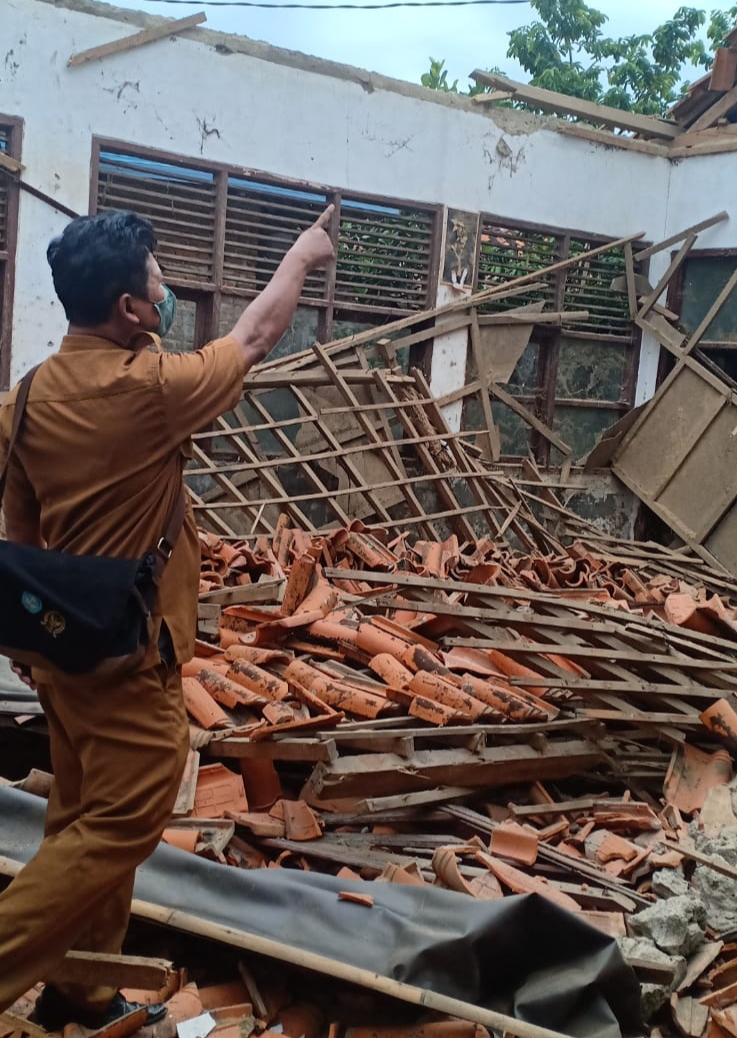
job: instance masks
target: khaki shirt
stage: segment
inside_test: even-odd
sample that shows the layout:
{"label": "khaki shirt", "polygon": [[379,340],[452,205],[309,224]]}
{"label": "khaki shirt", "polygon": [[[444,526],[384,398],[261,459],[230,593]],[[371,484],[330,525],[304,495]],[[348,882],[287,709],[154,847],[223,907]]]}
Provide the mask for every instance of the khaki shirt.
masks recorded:
{"label": "khaki shirt", "polygon": [[[42,364],[34,379],[21,432],[9,468],[3,506],[8,523],[32,535],[36,530],[48,548],[78,554],[139,558],[157,544],[182,484],[183,466],[191,455],[190,436],[236,405],[241,395],[245,366],[240,347],[233,338],[220,339],[195,352],[178,354],[162,352],[158,336],[144,332],[136,341],[136,350],[125,349],[106,339],[84,335],[65,335],[59,351]],[[193,657],[196,632],[200,547],[189,494],[184,526],[161,581],[155,618],[157,631],[163,617],[170,631],[177,659],[181,663]],[[0,410],[0,470],[6,462],[17,386]],[[147,666],[160,662],[155,643],[143,663]]]}

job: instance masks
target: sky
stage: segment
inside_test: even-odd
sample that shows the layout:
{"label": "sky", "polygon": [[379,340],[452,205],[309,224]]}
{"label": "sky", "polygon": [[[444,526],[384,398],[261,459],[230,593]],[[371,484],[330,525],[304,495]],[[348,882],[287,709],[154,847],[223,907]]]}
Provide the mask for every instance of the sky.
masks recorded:
{"label": "sky", "polygon": [[[445,59],[449,82],[457,78],[462,89],[468,84],[467,75],[475,68],[500,67],[510,78],[521,78],[525,74],[506,56],[508,31],[533,21],[534,13],[528,3],[502,4],[476,7],[440,8],[414,8],[379,11],[328,11],[266,10],[229,7],[204,7],[195,0],[190,4],[168,3],[155,0],[113,0],[117,6],[176,18],[206,9],[209,28],[237,33],[274,45],[341,62],[416,83],[429,67],[429,57]],[[608,15],[607,35],[618,36],[645,33],[672,16],[685,0],[599,0],[590,4]],[[718,4],[690,0],[691,5],[710,9]],[[372,3],[381,0],[357,0]]]}

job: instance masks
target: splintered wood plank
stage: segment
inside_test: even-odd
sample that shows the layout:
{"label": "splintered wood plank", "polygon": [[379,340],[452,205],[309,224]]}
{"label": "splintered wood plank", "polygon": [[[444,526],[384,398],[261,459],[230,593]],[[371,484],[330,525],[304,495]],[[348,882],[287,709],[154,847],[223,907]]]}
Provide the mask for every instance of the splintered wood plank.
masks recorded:
{"label": "splintered wood plank", "polygon": [[710,868],[714,871],[729,878],[737,880],[737,869],[718,858],[714,857],[686,847],[681,843],[669,839],[663,838],[661,842],[670,850],[674,850],[685,857]]}
{"label": "splintered wood plank", "polygon": [[194,749],[189,749],[176,801],[172,813],[173,817],[189,815],[194,806],[200,759],[200,753]]}
{"label": "splintered wood plank", "polygon": [[183,18],[169,20],[162,24],[146,29],[127,37],[83,51],[71,56],[67,62],[67,67],[75,67],[94,60],[98,60],[116,54],[123,53],[161,39],[178,34],[205,22],[207,17],[203,11]]}
{"label": "splintered wood plank", "polygon": [[268,578],[259,580],[255,583],[221,588],[200,594],[199,598],[200,602],[217,604],[222,607],[239,604],[278,604],[282,598],[286,582],[284,578]]}
{"label": "splintered wood plank", "polygon": [[[417,343],[430,341],[440,336],[468,327],[470,320],[470,313],[462,313],[458,316],[451,318],[440,323],[395,340],[389,340],[387,344],[394,355],[400,350],[417,344]],[[383,332],[383,327],[376,330]],[[524,291],[530,291],[526,287]]]}
{"label": "splintered wood plank", "polygon": [[[478,322],[481,327],[491,326],[528,325],[552,325],[558,327],[572,323],[589,320],[590,312],[586,310],[578,311],[550,311],[540,312],[544,302],[515,310],[500,313],[480,315]],[[540,309],[535,311],[534,307],[539,305]]]}
{"label": "splintered wood plank", "polygon": [[361,801],[355,806],[357,815],[375,814],[379,812],[421,806],[426,807],[438,803],[461,799],[472,795],[473,791],[466,787],[457,786],[455,787],[441,787],[424,791],[401,794],[394,796],[368,798]]}
{"label": "splintered wood plank", "polygon": [[649,332],[656,340],[662,346],[678,359],[682,358],[682,347],[686,337],[667,320],[653,310],[647,319],[642,319],[636,313],[634,319],[636,325],[642,330]]}
{"label": "splintered wood plank", "polygon": [[[341,843],[322,837],[321,839],[306,841],[293,841],[277,838],[265,838],[261,842],[264,846],[279,852],[288,851],[316,859],[354,868],[368,868],[381,872],[388,863],[406,867],[417,863],[416,857],[400,853],[395,850],[387,851],[358,844],[352,844],[348,839]],[[427,865],[429,871],[429,859]]]}

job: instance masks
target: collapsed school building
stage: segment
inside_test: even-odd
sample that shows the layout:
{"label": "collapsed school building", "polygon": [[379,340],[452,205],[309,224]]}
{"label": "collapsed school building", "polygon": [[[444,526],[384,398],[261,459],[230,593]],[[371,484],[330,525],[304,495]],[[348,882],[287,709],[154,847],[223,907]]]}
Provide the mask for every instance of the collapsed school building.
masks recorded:
{"label": "collapsed school building", "polygon": [[[640,1010],[660,1027],[693,1038],[737,1035],[737,821],[732,768],[737,741],[737,466],[733,465],[737,422],[737,238],[729,191],[737,164],[737,39],[665,119],[629,114],[477,72],[491,92],[470,100],[202,28],[203,14],[172,21],[84,0],[6,0],[0,61],[0,372],[3,390],[56,349],[65,325],[44,257],[45,245],[75,215],[128,208],[152,219],[161,266],[180,303],[167,349],[190,350],[227,333],[297,235],[332,201],[336,263],[308,279],[293,325],[268,360],[248,375],[239,407],[195,436],[185,472],[202,532],[198,656],[184,669],[192,751],[165,845],[141,870],[134,915],[173,932],[216,942],[217,955],[192,954],[188,977],[162,958],[136,959],[67,958],[65,977],[94,974],[172,998],[171,1022],[239,1034],[332,1035],[478,1033],[483,1027],[538,1038],[546,1028],[580,1035],[631,1033]],[[45,726],[35,697],[9,683],[0,693],[0,873],[15,875],[41,836]],[[348,984],[422,1008],[410,1019],[386,1001],[349,1010]],[[0,1018],[0,1034],[33,1027],[13,1015]],[[288,983],[267,964],[280,960],[294,967]]]}

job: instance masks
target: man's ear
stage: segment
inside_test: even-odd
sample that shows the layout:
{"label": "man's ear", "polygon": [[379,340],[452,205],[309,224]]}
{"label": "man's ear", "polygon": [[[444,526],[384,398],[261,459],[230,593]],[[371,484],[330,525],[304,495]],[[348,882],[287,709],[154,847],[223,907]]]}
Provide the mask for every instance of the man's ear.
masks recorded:
{"label": "man's ear", "polygon": [[141,321],[136,311],[136,302],[133,296],[129,293],[124,293],[117,300],[116,308],[119,315],[126,321],[140,326]]}

